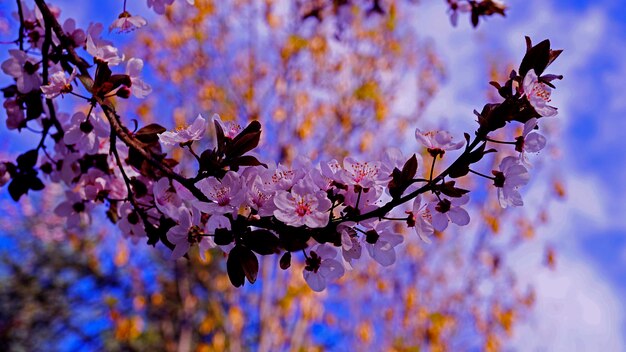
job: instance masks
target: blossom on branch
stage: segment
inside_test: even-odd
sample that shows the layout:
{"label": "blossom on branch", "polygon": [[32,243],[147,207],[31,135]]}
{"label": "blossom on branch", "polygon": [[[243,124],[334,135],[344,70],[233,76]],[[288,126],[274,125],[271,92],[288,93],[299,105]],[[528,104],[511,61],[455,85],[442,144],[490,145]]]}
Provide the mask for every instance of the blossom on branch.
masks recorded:
{"label": "blossom on branch", "polygon": [[457,150],[463,146],[465,141],[453,142],[454,137],[448,131],[435,131],[423,132],[417,127],[415,134],[416,140],[426,147],[429,154],[434,157],[438,156],[443,157],[446,151]]}
{"label": "blossom on branch", "polygon": [[16,79],[17,90],[21,93],[27,93],[39,89],[42,83],[42,79],[38,72],[40,67],[36,59],[29,56],[23,51],[14,49],[10,49],[8,53],[12,56],[2,63],[1,67],[4,73],[11,76]]}
{"label": "blossom on branch", "polygon": [[522,198],[518,190],[521,186],[525,185],[529,182],[530,176],[526,167],[522,165],[518,159],[512,156],[508,156],[502,160],[499,166],[500,171],[493,171],[496,180],[495,180],[494,184],[497,188],[498,198],[501,208],[506,208],[510,206],[522,206],[523,202]]}
{"label": "blossom on branch", "polygon": [[72,91],[72,82],[76,77],[78,73],[76,67],[74,67],[69,77],[67,77],[65,71],[61,70],[54,73],[49,77],[49,84],[40,87],[45,97],[49,99],[52,99],[64,93],[68,93]]}
{"label": "blossom on branch", "polygon": [[557,109],[554,107],[547,104],[551,101],[551,88],[545,83],[541,82],[534,69],[530,69],[523,80],[522,89],[523,95],[527,98],[531,105],[541,117],[549,117],[557,115]]}
{"label": "blossom on branch", "polygon": [[182,144],[194,141],[200,140],[204,135],[206,131],[206,120],[199,114],[194,121],[190,126],[183,125],[178,127],[172,131],[167,131],[159,134],[159,138],[160,142],[164,145],[171,145]]}
{"label": "blossom on branch", "polygon": [[327,197],[325,192],[321,190],[308,177],[298,181],[293,187],[290,192],[282,190],[278,191],[274,198],[274,202],[277,208],[274,212],[274,216],[279,220],[290,226],[298,227],[305,225],[311,228],[317,228],[327,226],[329,219],[329,213],[332,203]]}

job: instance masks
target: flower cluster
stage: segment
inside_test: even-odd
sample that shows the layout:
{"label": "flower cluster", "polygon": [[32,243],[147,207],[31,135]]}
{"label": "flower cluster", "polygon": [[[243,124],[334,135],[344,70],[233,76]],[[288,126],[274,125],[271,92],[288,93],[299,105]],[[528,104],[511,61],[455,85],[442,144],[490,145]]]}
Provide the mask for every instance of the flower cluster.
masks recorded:
{"label": "flower cluster", "polygon": [[[397,225],[410,229],[425,242],[431,242],[434,234],[452,226],[468,226],[471,216],[464,208],[470,200],[470,191],[457,186],[457,180],[472,174],[490,179],[497,189],[497,197],[502,207],[523,205],[520,188],[529,182],[527,154],[539,152],[548,142],[537,131],[540,119],[556,115],[556,108],[548,105],[553,81],[562,77],[541,74],[558,55],[547,40],[529,47],[518,72],[514,71],[504,85],[493,82],[504,101],[486,105],[477,116],[478,127],[473,137],[455,138],[449,131],[415,131],[416,145],[408,157],[397,150],[385,151],[378,160],[360,160],[350,156],[340,160],[313,161],[300,157],[292,165],[263,163],[251,152],[260,144],[261,124],[253,120],[245,128],[214,115],[208,122],[201,114],[190,124],[169,130],[155,123],[130,131],[116,111],[111,98],[145,97],[152,89],[139,75],[144,62],[137,58],[128,59],[125,72],[113,74],[110,67],[124,62],[125,56],[111,43],[100,37],[103,25],[91,25],[86,31],[75,28],[73,23],[60,27],[57,17],[43,1],[36,0],[40,17],[28,18],[27,34],[45,32],[43,40],[30,43],[43,53],[41,62],[24,50],[10,49],[11,57],[2,63],[2,70],[16,82],[4,89],[8,128],[19,129],[38,124],[42,128],[40,144],[11,161],[0,163],[0,184],[8,184],[8,192],[16,200],[29,192],[44,189],[44,181],[66,184],[65,198],[56,209],[57,215],[66,217],[69,229],[89,225],[92,211],[102,204],[108,208],[107,214],[127,238],[155,245],[160,242],[170,247],[173,260],[197,252],[203,258],[208,249],[227,253],[227,269],[233,286],[255,281],[259,266],[257,255],[281,255],[280,268],[289,269],[293,253],[303,253],[303,277],[313,290],[321,291],[355,265],[365,252],[383,267],[396,263],[396,250],[404,241]],[[496,141],[490,134],[512,123],[523,123],[523,133],[513,141]],[[71,115],[57,111],[55,103],[61,95],[82,101],[85,109]],[[501,159],[499,170],[493,170],[491,176],[475,171],[474,165],[496,151]],[[146,24],[125,11],[111,27],[125,31]],[[191,167],[167,156],[176,147],[186,151],[197,166],[190,175]],[[172,1],[147,1],[158,14]],[[514,145],[514,150],[504,155],[487,145]],[[84,46],[95,64],[92,68],[76,51]],[[499,7],[495,1],[469,2],[481,9]],[[436,175],[435,163],[448,162],[448,168]],[[50,45],[54,43],[67,53],[58,57]],[[216,139],[207,142],[207,130]]]}

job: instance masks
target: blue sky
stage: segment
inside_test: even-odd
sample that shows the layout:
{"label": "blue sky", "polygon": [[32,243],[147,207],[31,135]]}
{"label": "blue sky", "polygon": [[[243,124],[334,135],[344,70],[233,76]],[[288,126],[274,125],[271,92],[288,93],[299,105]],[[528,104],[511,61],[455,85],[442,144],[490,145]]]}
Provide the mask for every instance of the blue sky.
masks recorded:
{"label": "blue sky", "polygon": [[[511,0],[507,18],[490,18],[473,31],[463,18],[458,28],[450,28],[442,1],[423,2],[416,16],[416,26],[427,36],[435,37],[437,48],[448,68],[450,77],[426,114],[438,119],[443,117],[456,120],[466,115],[470,127],[472,122],[468,115],[484,98],[486,69],[467,70],[474,62],[478,68],[488,57],[484,52],[496,52],[512,62],[519,60],[524,50],[523,35],[530,35],[536,42],[549,37],[554,47],[566,50],[551,70],[566,76],[554,93],[554,104],[561,108],[554,126],[561,130],[560,138],[549,141],[560,146],[559,176],[566,179],[568,195],[565,201],[550,206],[553,221],[538,232],[539,240],[515,253],[521,279],[536,283],[538,294],[536,315],[516,333],[514,340],[518,348],[525,350],[601,350],[621,351],[626,342],[626,307],[622,301],[626,294],[626,215],[626,182],[626,99],[622,98],[623,79],[626,75],[626,7],[620,0]],[[81,2],[81,6],[65,6],[75,1],[56,1],[64,10],[64,15],[84,19],[86,14],[111,14],[102,10],[103,3],[121,8],[122,1],[100,2]],[[540,266],[530,268],[526,264],[542,254],[544,243],[552,243],[558,250],[558,271],[552,272]],[[526,200],[528,208],[540,206],[546,189],[527,189]],[[144,1],[129,2],[131,12],[135,9],[144,14]],[[2,2],[0,12],[13,11],[13,2]],[[113,18],[101,17],[96,19],[108,24]],[[549,177],[551,174],[540,174],[533,177]],[[449,101],[457,102],[451,109]],[[3,125],[0,132],[5,136]]]}
{"label": "blue sky", "polygon": [[[471,91],[484,82],[485,72],[468,70],[466,66],[485,58],[482,49],[495,50],[514,63],[524,51],[523,35],[529,35],[536,42],[549,37],[554,47],[566,50],[550,70],[566,76],[553,93],[553,103],[561,109],[554,125],[562,131],[559,138],[548,141],[561,149],[561,158],[558,162],[558,174],[566,180],[568,196],[564,201],[550,206],[551,223],[537,232],[538,241],[522,248],[515,254],[521,280],[534,281],[539,294],[535,314],[515,335],[516,347],[522,350],[603,350],[620,351],[626,343],[625,307],[622,298],[626,296],[626,237],[625,204],[622,200],[626,194],[626,147],[625,124],[626,104],[622,96],[623,78],[626,73],[626,9],[621,1],[570,1],[521,0],[507,2],[510,8],[506,19],[491,18],[474,32],[464,23],[455,29],[449,28],[438,4],[426,5],[422,13],[423,24],[420,28],[438,38],[437,45],[450,71],[450,79],[428,112],[436,117],[464,114],[481,100],[482,91]],[[533,263],[540,262],[544,243],[554,244],[558,250],[558,268],[555,273]],[[546,189],[529,187],[525,196],[527,209],[542,205]],[[540,155],[543,165],[549,170],[550,155]],[[457,102],[455,111],[450,111],[449,101]],[[539,173],[535,178],[551,176]],[[480,42],[479,48],[470,44]]]}

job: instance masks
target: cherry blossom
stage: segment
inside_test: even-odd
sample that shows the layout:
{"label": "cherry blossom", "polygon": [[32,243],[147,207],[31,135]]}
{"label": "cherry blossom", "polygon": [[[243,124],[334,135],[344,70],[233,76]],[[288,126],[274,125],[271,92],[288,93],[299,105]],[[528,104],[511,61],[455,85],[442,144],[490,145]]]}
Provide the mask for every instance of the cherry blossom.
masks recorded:
{"label": "cherry blossom", "polygon": [[365,246],[371,258],[373,259],[383,266],[391,266],[396,260],[395,247],[403,242],[403,237],[393,232],[392,224],[389,222],[379,222],[374,229],[366,231],[365,236]]}
{"label": "cherry blossom", "polygon": [[340,171],[340,179],[345,183],[352,186],[357,185],[363,188],[370,188],[385,181],[385,179],[390,175],[382,175],[380,172],[380,162],[360,162],[351,157],[345,157],[343,164],[343,170]]}
{"label": "cherry blossom", "polygon": [[522,186],[527,184],[530,178],[530,176],[525,166],[521,165],[519,159],[509,155],[502,160],[499,166],[500,171],[494,171],[493,173],[496,179],[494,183],[498,190],[497,189],[499,203],[502,208],[506,208],[510,206],[523,206],[523,201],[518,189]]}
{"label": "cherry blossom", "polygon": [[120,33],[126,33],[142,27],[146,25],[147,21],[143,17],[139,16],[132,16],[128,11],[123,11],[118,17],[111,25],[109,28],[109,32],[116,28]]}
{"label": "cherry blossom", "polygon": [[552,100],[550,99],[551,93],[551,89],[547,84],[540,82],[538,77],[533,69],[530,69],[523,80],[522,89],[523,94],[528,100],[532,106],[541,117],[549,117],[557,115],[557,108],[547,105]]}
{"label": "cherry blossom", "polygon": [[304,279],[313,291],[320,292],[324,290],[329,282],[336,280],[343,276],[345,271],[340,262],[335,259],[337,254],[336,250],[327,244],[319,244],[310,251],[308,256],[305,261],[306,265],[303,272]]}
{"label": "cherry blossom", "polygon": [[432,223],[432,215],[427,203],[423,204],[422,201],[422,195],[418,195],[414,200],[413,204],[413,208],[411,212],[406,211],[410,215],[409,221],[409,225],[413,226],[416,233],[423,242],[427,243],[431,243],[430,237],[434,234],[434,229]]}
{"label": "cherry blossom", "polygon": [[93,203],[85,200],[77,193],[70,191],[66,191],[66,200],[62,202],[56,207],[54,211],[56,215],[67,218],[67,224],[68,228],[77,229],[81,226],[91,224],[91,217],[90,212],[94,205]]}
{"label": "cherry blossom", "polygon": [[72,117],[71,121],[67,127],[63,140],[68,145],[72,145],[88,154],[95,154],[99,152],[101,145],[101,139],[105,139],[109,137],[109,124],[96,114],[91,113],[88,117],[82,112],[77,112]]}
{"label": "cherry blossom", "polygon": [[118,49],[111,45],[101,44],[96,44],[93,39],[91,35],[87,35],[86,48],[89,54],[93,56],[95,60],[99,60],[108,63],[109,66],[116,66],[124,60],[124,54],[120,57],[118,54]]}
{"label": "cherry blossom", "polygon": [[192,244],[199,243],[206,239],[200,235],[202,235],[200,228],[196,224],[200,223],[200,213],[194,210],[190,210],[185,207],[181,207],[176,218],[178,220],[178,224],[169,229],[166,235],[169,242],[176,246],[170,255],[170,259],[178,259],[188,252]]}
{"label": "cherry blossom", "polygon": [[204,179],[197,183],[198,188],[203,192],[212,203],[201,202],[197,200],[193,202],[194,207],[208,214],[228,214],[237,215],[240,206],[245,202],[245,190],[243,187],[241,177],[235,172],[229,171],[221,180],[211,177]]}
{"label": "cherry blossom", "polygon": [[129,202],[124,202],[119,208],[119,213],[120,219],[118,225],[124,236],[128,237],[132,239],[133,243],[138,243],[140,239],[146,236],[144,225],[140,216],[133,208]]}
{"label": "cherry blossom", "polygon": [[448,11],[450,18],[451,24],[456,27],[458,23],[458,14],[461,13],[466,13],[470,12],[472,8],[470,4],[469,3],[464,1],[460,2],[456,0],[449,0],[449,5],[450,7]]}
{"label": "cherry blossom", "polygon": [[153,9],[157,14],[161,15],[165,13],[165,7],[172,4],[175,0],[147,0],[147,5],[149,8],[153,8]]}
{"label": "cherry blossom", "polygon": [[443,157],[446,151],[458,150],[464,145],[465,141],[453,142],[454,137],[448,131],[435,131],[423,132],[417,127],[415,134],[416,139],[422,144],[433,157],[439,156]]}
{"label": "cherry blossom", "polygon": [[443,198],[439,201],[430,202],[428,206],[432,217],[432,225],[435,230],[440,232],[445,230],[450,222],[460,226],[464,226],[468,224],[470,220],[470,217],[466,210],[461,207],[469,201],[469,195],[464,195],[459,198]]}
{"label": "cherry blossom", "polygon": [[6,111],[7,116],[6,125],[9,130],[20,129],[24,127],[26,120],[24,111],[16,99],[6,99],[3,105]]}
{"label": "cherry blossom", "polygon": [[357,260],[361,257],[362,247],[356,232],[352,227],[342,223],[338,229],[341,235],[341,242],[342,256],[346,265],[348,269],[352,269],[352,261]]}
{"label": "cherry blossom", "polygon": [[164,145],[171,145],[182,144],[194,141],[200,140],[204,135],[206,131],[206,120],[202,117],[199,113],[194,122],[189,126],[185,126],[187,125],[177,127],[174,131],[167,131],[159,134],[159,138],[160,142]]}
{"label": "cherry blossom", "polygon": [[178,214],[178,210],[182,205],[182,201],[176,192],[175,188],[170,184],[170,179],[163,177],[153,185],[153,193],[156,207],[162,212],[167,215],[173,218]]}
{"label": "cherry blossom", "polygon": [[152,92],[152,87],[141,79],[140,74],[142,70],[144,65],[143,60],[136,58],[132,58],[128,60],[126,68],[126,74],[130,77],[132,84],[131,89],[131,93],[136,97],[141,99],[145,97]]}
{"label": "cherry blossom", "polygon": [[288,225],[297,227],[305,225],[311,228],[323,227],[327,225],[329,220],[329,210],[332,204],[327,197],[325,192],[321,190],[308,177],[298,181],[289,192],[281,190],[276,193],[274,201],[277,208],[274,212],[274,217]]}
{"label": "cherry blossom", "polygon": [[22,93],[27,93],[39,89],[42,83],[42,79],[38,72],[39,66],[36,59],[28,56],[24,51],[12,49],[8,52],[12,56],[2,63],[1,67],[4,73],[11,76],[16,79],[17,90]]}
{"label": "cherry blossom", "polygon": [[40,87],[46,98],[52,99],[64,93],[68,93],[72,91],[72,87],[71,83],[76,77],[78,73],[76,67],[74,67],[69,77],[67,77],[65,71],[61,70],[54,73],[49,77],[49,84]]}

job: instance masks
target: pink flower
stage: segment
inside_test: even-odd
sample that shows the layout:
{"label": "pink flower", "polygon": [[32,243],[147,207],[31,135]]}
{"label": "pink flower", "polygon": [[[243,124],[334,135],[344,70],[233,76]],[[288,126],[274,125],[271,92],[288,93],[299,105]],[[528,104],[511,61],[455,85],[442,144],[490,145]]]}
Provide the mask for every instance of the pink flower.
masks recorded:
{"label": "pink flower", "polygon": [[342,248],[342,256],[346,264],[348,269],[352,269],[352,261],[357,260],[361,257],[362,247],[356,232],[351,226],[346,226],[345,223],[339,225],[338,230],[341,234]]}
{"label": "pink flower", "polygon": [[372,259],[373,259],[383,266],[389,266],[396,262],[395,247],[403,242],[403,237],[394,233],[391,222],[379,222],[375,228],[366,232],[365,237],[365,246]]}
{"label": "pink flower", "polygon": [[464,226],[470,223],[470,217],[466,210],[464,210],[461,206],[465,204],[469,201],[469,196],[463,195],[462,197],[449,199],[445,198],[437,202],[432,202],[428,205],[430,213],[432,214],[432,224],[434,229],[441,232],[445,230],[450,222],[460,226]]}
{"label": "pink flower", "polygon": [[77,193],[66,191],[66,200],[59,204],[54,211],[57,216],[63,217],[67,217],[67,227],[73,229],[78,229],[82,225],[87,225],[91,223],[91,219],[90,212],[93,207],[93,203],[85,200]]}
{"label": "pink flower", "polygon": [[200,140],[204,135],[206,131],[206,120],[199,114],[194,121],[191,126],[181,126],[173,131],[167,131],[159,134],[159,138],[160,142],[164,145],[173,145],[187,143],[193,141]]}
{"label": "pink flower", "polygon": [[78,72],[75,66],[73,70],[68,79],[66,75],[65,71],[61,70],[54,73],[50,76],[48,85],[41,86],[41,89],[47,99],[52,99],[63,93],[68,93],[72,91],[72,87],[71,83],[76,77]]}
{"label": "pink flower", "polygon": [[214,177],[210,177],[202,180],[197,183],[198,188],[213,202],[209,203],[194,200],[193,206],[205,213],[212,215],[219,214],[228,214],[237,215],[240,206],[245,202],[245,190],[242,186],[240,175],[230,170],[221,180]]}
{"label": "pink flower", "polygon": [[555,116],[557,113],[557,108],[547,105],[552,100],[550,99],[551,93],[551,88],[544,83],[539,81],[539,80],[533,68],[526,75],[523,80],[522,89],[523,87],[523,95],[527,97],[531,105],[540,116],[547,117]]}
{"label": "pink flower", "polygon": [[178,210],[182,205],[182,201],[176,192],[175,188],[171,186],[169,178],[164,177],[155,182],[153,187],[153,191],[155,203],[156,207],[164,214],[172,218],[174,218],[178,214]]}
{"label": "pink flower", "polygon": [[111,25],[109,28],[109,32],[116,28],[118,29],[118,33],[126,33],[142,27],[146,25],[147,21],[143,17],[139,16],[133,16],[125,10],[118,17]]}
{"label": "pink flower", "polygon": [[153,8],[153,9],[157,14],[161,15],[165,13],[165,6],[170,5],[175,1],[173,0],[147,0],[147,5],[149,8]]}
{"label": "pink flower", "polygon": [[289,192],[281,190],[277,192],[274,198],[274,202],[277,208],[274,212],[274,216],[279,220],[288,225],[297,227],[305,225],[311,228],[317,228],[327,226],[329,219],[329,210],[332,204],[330,200],[327,198],[326,193],[315,186],[310,178],[306,178],[298,181]]}
{"label": "pink flower", "polygon": [[91,35],[87,36],[86,46],[87,52],[92,55],[96,59],[102,61],[107,62],[109,66],[114,66],[120,64],[124,59],[124,55],[121,57],[118,56],[118,49],[111,45],[101,44],[96,44],[93,39]]}
{"label": "pink flower", "polygon": [[433,235],[434,229],[432,223],[432,215],[428,206],[428,204],[422,204],[422,196],[418,195],[414,200],[412,212],[406,212],[413,216],[413,220],[415,221],[414,228],[416,233],[422,241],[426,243],[430,243],[431,241],[429,237]]}
{"label": "pink flower", "polygon": [[496,178],[494,184],[498,189],[498,199],[501,207],[504,208],[511,206],[523,206],[523,201],[521,195],[518,190],[518,188],[528,183],[530,176],[526,168],[520,164],[519,160],[513,156],[509,156],[502,160],[499,166],[500,171],[494,171],[493,173]]}
{"label": "pink flower", "polygon": [[129,202],[124,202],[119,208],[119,213],[120,219],[118,225],[125,237],[129,237],[132,239],[133,243],[137,243],[141,238],[146,236],[144,224],[141,218],[138,213],[134,210]]}
{"label": "pink flower", "polygon": [[73,145],[78,149],[88,154],[95,154],[99,152],[101,145],[101,139],[107,139],[109,136],[109,132],[110,128],[109,124],[100,117],[93,113],[88,117],[82,112],[78,112],[73,115],[65,134],[62,140],[68,145]]}
{"label": "pink flower", "polygon": [[7,114],[7,119],[6,124],[8,129],[11,130],[16,129],[20,129],[26,126],[26,122],[25,115],[24,111],[18,102],[14,99],[7,99],[3,104]]}
{"label": "pink flower", "polygon": [[41,87],[42,79],[38,72],[39,70],[39,65],[36,59],[28,56],[24,51],[13,49],[8,51],[11,57],[2,63],[1,67],[4,73],[11,76],[16,79],[17,90],[21,93],[28,93]]}
{"label": "pink flower", "polygon": [[246,183],[250,186],[247,190],[247,203],[251,208],[256,210],[259,216],[264,217],[273,215],[274,211],[276,210],[276,206],[274,203],[274,199],[275,191],[268,188],[259,175],[258,174]]}
{"label": "pink flower", "polygon": [[143,60],[136,58],[132,58],[128,60],[126,68],[126,74],[130,77],[132,85],[131,88],[131,93],[136,97],[141,99],[145,97],[152,92],[151,86],[143,81],[140,77],[141,72],[143,67]]}
{"label": "pink flower", "polygon": [[350,185],[357,185],[363,188],[369,188],[382,182],[385,176],[380,173],[380,162],[360,162],[350,157],[345,157],[343,164],[344,169],[341,172],[340,176],[343,183]]}
{"label": "pink flower", "polygon": [[453,136],[449,132],[445,131],[437,131],[423,132],[418,128],[415,133],[415,136],[418,141],[427,148],[427,150],[431,156],[435,157],[439,155],[442,157],[446,151],[457,150],[461,148],[465,142],[463,141],[453,142]]}
{"label": "pink flower", "polygon": [[305,267],[303,273],[304,279],[313,291],[320,292],[326,288],[328,282],[336,280],[343,276],[345,271],[340,262],[335,259],[337,253],[334,248],[326,244],[320,244],[310,251],[308,256],[305,261]]}
{"label": "pink flower", "polygon": [[4,186],[11,178],[10,174],[7,169],[6,163],[2,162],[0,164],[0,187]]}
{"label": "pink flower", "polygon": [[178,211],[178,216],[174,219],[178,221],[178,224],[169,229],[166,235],[169,242],[175,245],[175,247],[170,256],[170,259],[178,259],[188,252],[192,244],[200,243],[206,240],[206,238],[202,236],[202,232],[198,225],[200,224],[200,213],[194,209],[190,210],[182,206]]}
{"label": "pink flower", "polygon": [[238,135],[242,130],[242,126],[237,123],[238,122],[232,121],[223,122],[218,114],[214,114],[212,117],[213,121],[214,121],[218,122],[223,131],[226,138],[232,139]]}

